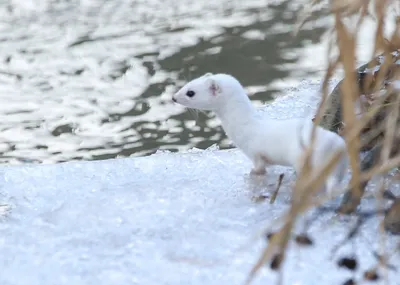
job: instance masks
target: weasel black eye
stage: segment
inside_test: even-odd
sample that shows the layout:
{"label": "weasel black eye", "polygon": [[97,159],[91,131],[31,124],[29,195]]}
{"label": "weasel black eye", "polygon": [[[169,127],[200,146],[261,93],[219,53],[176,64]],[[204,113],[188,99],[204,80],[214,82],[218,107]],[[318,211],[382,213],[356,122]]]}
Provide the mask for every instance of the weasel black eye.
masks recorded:
{"label": "weasel black eye", "polygon": [[193,97],[195,94],[195,92],[191,90],[190,90],[186,92],[186,95],[189,97]]}

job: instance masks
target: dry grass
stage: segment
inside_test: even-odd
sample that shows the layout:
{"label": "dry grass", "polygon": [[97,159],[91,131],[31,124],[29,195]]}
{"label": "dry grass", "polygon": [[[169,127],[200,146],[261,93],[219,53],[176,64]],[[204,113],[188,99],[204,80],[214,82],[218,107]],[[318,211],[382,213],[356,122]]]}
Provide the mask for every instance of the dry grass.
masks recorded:
{"label": "dry grass", "polygon": [[[344,78],[340,87],[341,95],[342,116],[344,127],[342,134],[345,139],[351,167],[352,177],[347,189],[351,190],[352,201],[342,207],[341,212],[346,213],[354,211],[362,197],[364,191],[360,188],[361,182],[366,181],[378,174],[386,173],[393,168],[400,166],[400,155],[392,151],[394,141],[399,138],[398,117],[399,119],[400,96],[390,96],[394,91],[391,87],[386,88],[387,92],[381,96],[367,109],[363,108],[364,112],[361,117],[357,117],[355,105],[360,98],[360,89],[364,90],[368,88],[376,93],[382,85],[391,65],[390,53],[400,46],[399,34],[395,33],[387,40],[384,36],[384,28],[389,5],[400,5],[397,1],[377,0],[354,0],[350,1],[340,0],[332,0],[326,6],[334,20],[334,24],[331,31],[332,38],[329,45],[327,58],[329,63],[324,79],[321,91],[321,103],[315,118],[315,127],[319,124],[324,114],[328,93],[328,82],[338,67],[342,67],[344,72]],[[297,177],[294,188],[291,207],[282,219],[284,223],[281,229],[272,236],[269,242],[250,272],[246,284],[250,283],[265,263],[279,260],[279,264],[284,262],[286,249],[294,226],[301,214],[310,209],[319,206],[328,199],[324,198],[317,201],[311,199],[318,190],[342,155],[339,153],[321,169],[317,175],[311,175],[309,160],[313,142],[306,150],[303,170]],[[361,89],[358,83],[356,68],[356,44],[357,34],[363,24],[366,17],[372,17],[377,23],[373,44],[373,58],[383,53],[386,57],[377,75],[368,75]],[[379,162],[367,171],[361,171],[359,157],[360,149],[372,139],[371,137],[361,141],[362,132],[380,110],[385,107],[391,112],[382,124],[373,124],[373,131],[384,132]],[[345,23],[351,20],[356,20],[356,28],[351,30]],[[311,6],[321,4],[321,0],[311,0]],[[298,27],[301,28],[307,18],[302,16],[302,20]],[[383,195],[384,187],[375,190]],[[400,18],[396,22],[396,27],[400,29]],[[338,51],[335,57],[334,50]],[[393,77],[398,78],[397,73]],[[387,98],[392,98],[389,102]]]}

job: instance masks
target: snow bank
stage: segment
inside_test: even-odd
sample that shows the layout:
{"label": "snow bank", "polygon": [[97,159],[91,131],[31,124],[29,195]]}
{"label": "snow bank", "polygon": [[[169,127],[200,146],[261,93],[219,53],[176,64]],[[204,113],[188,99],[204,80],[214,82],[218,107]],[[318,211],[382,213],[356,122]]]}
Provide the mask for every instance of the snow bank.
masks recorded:
{"label": "snow bank", "polygon": [[[117,159],[105,161],[64,163],[56,165],[24,166],[5,166],[0,169],[0,185],[1,201],[10,205],[12,210],[0,223],[0,255],[1,265],[0,284],[8,285],[25,284],[77,284],[138,284],[142,285],[195,284],[242,284],[266,242],[264,238],[257,235],[260,228],[273,224],[279,216],[289,206],[290,190],[288,186],[294,172],[283,167],[275,167],[270,169],[266,180],[254,180],[249,177],[250,162],[237,150],[222,151],[212,149],[176,154],[162,152],[148,157]],[[333,259],[329,260],[331,247],[343,238],[354,219],[328,216],[319,218],[309,232],[315,239],[315,246],[303,249],[293,243],[285,266],[284,284],[341,284],[353,274],[336,266],[336,260],[345,253],[354,254],[362,261],[360,267],[367,269],[376,263],[371,250],[379,248],[375,243],[378,226],[376,220],[372,220],[363,226],[356,243],[346,244]],[[262,110],[276,117],[309,116],[318,102],[315,92],[319,84],[304,83],[298,90],[289,90],[288,95]],[[273,189],[278,176],[283,171],[287,171],[282,188],[275,203],[270,205],[268,199],[257,203],[254,198]],[[253,284],[274,284],[278,276],[266,266]],[[398,272],[388,271],[389,280],[398,280]],[[397,237],[388,237],[387,243],[394,248]],[[399,255],[392,257],[391,263],[399,264]],[[367,207],[374,204],[367,198]]]}

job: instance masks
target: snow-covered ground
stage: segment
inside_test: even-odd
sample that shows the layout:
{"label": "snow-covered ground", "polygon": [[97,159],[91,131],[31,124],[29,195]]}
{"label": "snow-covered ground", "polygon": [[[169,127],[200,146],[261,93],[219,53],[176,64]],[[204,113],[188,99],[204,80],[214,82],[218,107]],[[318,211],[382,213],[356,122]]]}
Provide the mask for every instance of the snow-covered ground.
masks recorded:
{"label": "snow-covered ground", "polygon": [[[224,151],[210,149],[205,151],[195,150],[181,154],[160,152],[152,156],[88,162],[71,162],[54,165],[4,166],[0,167],[0,202],[10,204],[11,210],[0,222],[0,285],[35,284],[46,285],[117,284],[164,285],[174,284],[197,285],[243,284],[250,269],[257,259],[266,242],[259,230],[272,225],[289,205],[290,194],[289,181],[293,179],[293,171],[283,167],[274,167],[269,170],[267,179],[258,181],[249,178],[250,162],[237,150]],[[362,271],[376,264],[372,250],[380,251],[380,245],[375,243],[379,232],[377,220],[371,220],[361,227],[360,235],[352,242],[345,244],[338,254],[331,257],[331,248],[342,240],[356,219],[328,215],[317,219],[309,232],[316,245],[304,248],[292,243],[284,269],[284,284],[343,284],[354,273],[336,266],[338,258],[354,254],[359,259],[361,271],[354,275],[355,281],[362,276]],[[286,95],[263,109],[273,117],[311,116],[318,102],[316,95],[319,83],[304,82],[299,88],[288,90]],[[268,198],[261,202],[254,199],[261,193],[267,194],[274,189],[278,175],[285,170],[284,184],[274,204],[270,204]],[[252,284],[275,284],[279,275],[266,266]],[[389,284],[400,284],[400,272],[388,271]],[[392,254],[399,241],[399,237],[388,236],[386,242]],[[392,265],[400,264],[400,258],[398,253],[389,261]],[[366,199],[363,206],[369,208],[375,206],[371,199]],[[394,192],[399,193],[398,185],[394,185]]]}

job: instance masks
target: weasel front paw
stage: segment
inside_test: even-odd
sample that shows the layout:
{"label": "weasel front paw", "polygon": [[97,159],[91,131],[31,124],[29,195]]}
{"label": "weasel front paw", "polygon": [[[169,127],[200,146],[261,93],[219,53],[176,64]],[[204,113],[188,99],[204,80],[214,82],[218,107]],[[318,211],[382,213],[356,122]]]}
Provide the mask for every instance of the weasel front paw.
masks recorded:
{"label": "weasel front paw", "polygon": [[261,168],[257,169],[258,168],[253,168],[250,172],[251,175],[264,175],[266,174],[266,170],[265,168]]}

